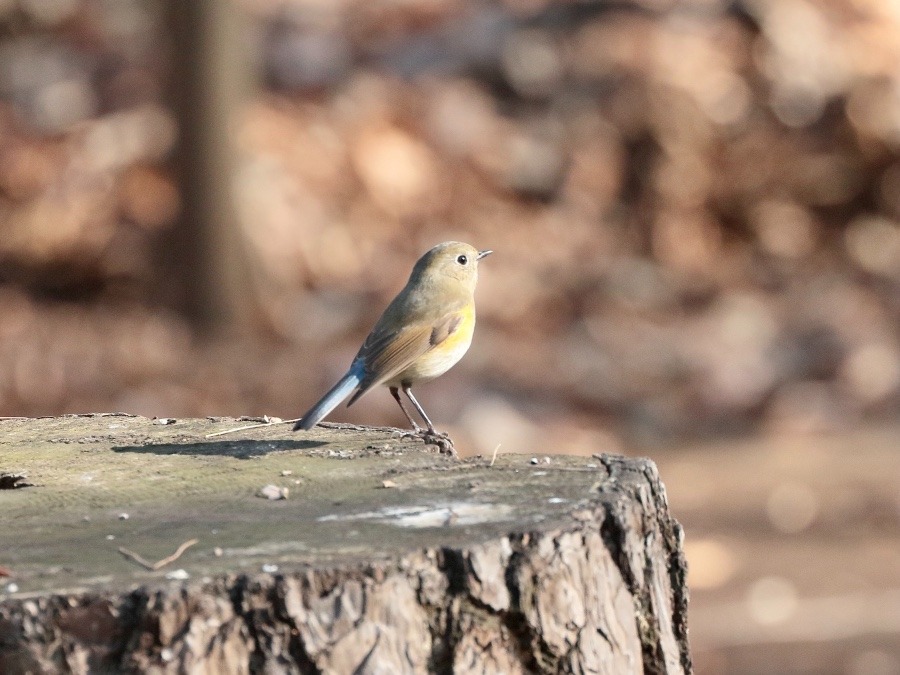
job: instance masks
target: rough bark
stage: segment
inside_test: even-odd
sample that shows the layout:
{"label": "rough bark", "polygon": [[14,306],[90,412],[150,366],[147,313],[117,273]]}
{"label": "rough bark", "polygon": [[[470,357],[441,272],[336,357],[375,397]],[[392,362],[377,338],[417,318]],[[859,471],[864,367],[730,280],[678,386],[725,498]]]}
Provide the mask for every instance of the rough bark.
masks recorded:
{"label": "rough bark", "polygon": [[[651,460],[606,456],[593,459],[558,458],[533,466],[527,457],[503,456],[492,466],[480,458],[461,462],[438,456],[382,430],[342,429],[314,431],[315,444],[264,455],[282,466],[290,457],[299,474],[317,462],[325,468],[304,482],[301,495],[277,502],[246,496],[247,548],[204,557],[202,543],[175,563],[192,575],[188,581],[164,581],[161,572],[138,578],[127,566],[97,581],[85,569],[78,589],[48,587],[35,556],[58,556],[47,543],[14,542],[0,533],[0,564],[25,571],[22,585],[37,589],[0,596],[0,672],[335,673],[690,673],[691,663],[687,638],[685,569],[679,524],[669,515],[664,488]],[[96,460],[112,462],[141,447],[187,462],[183,454],[212,452],[189,438],[224,424],[192,419],[180,433],[134,446],[115,446],[115,439],[105,439]],[[316,519],[314,529],[284,532],[284,541],[274,547],[270,534],[254,538],[257,516],[295,508]],[[28,471],[35,487],[1,493],[0,508],[52,487]],[[243,433],[242,441],[232,441],[234,457],[248,438],[292,439],[285,427]],[[151,494],[141,516],[146,533],[160,513]],[[150,421],[127,417],[120,434],[131,438]],[[356,487],[355,499],[335,498],[348,478]],[[204,523],[205,511],[184,507],[184,518]],[[277,572],[259,572],[262,559],[277,560]],[[43,424],[45,435],[66,433],[65,425]],[[294,536],[310,544],[298,554],[289,551]],[[4,463],[16,471],[15,453],[4,447]],[[353,546],[337,541],[359,526]],[[108,418],[70,418],[83,427]],[[228,487],[204,495],[214,503]],[[23,420],[18,432],[40,424]]]}

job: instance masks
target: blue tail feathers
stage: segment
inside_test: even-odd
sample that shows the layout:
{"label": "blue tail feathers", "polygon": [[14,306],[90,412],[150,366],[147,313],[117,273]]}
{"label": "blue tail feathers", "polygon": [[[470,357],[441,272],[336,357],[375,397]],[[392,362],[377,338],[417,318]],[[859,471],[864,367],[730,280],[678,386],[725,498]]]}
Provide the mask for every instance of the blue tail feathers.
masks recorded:
{"label": "blue tail feathers", "polygon": [[362,373],[362,364],[354,363],[346,375],[333,386],[331,390],[308,411],[293,427],[294,431],[311,429],[323,419],[348,396],[360,384]]}

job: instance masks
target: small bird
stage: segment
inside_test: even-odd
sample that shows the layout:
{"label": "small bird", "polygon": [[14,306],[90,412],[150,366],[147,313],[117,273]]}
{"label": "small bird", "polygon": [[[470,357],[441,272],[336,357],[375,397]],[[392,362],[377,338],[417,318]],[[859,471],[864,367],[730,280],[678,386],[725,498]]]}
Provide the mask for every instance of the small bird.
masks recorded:
{"label": "small bird", "polygon": [[489,250],[479,251],[470,245],[459,242],[445,242],[432,248],[417,261],[406,285],[386,309],[366,339],[347,372],[322,399],[313,406],[294,426],[294,431],[311,429],[353,392],[347,407],[378,384],[386,385],[417,434],[423,431],[410,414],[399,394],[401,390],[410,400],[427,426],[428,434],[438,435],[430,419],[411,391],[412,384],[430,380],[442,375],[461,359],[470,346],[475,324],[474,293],[477,281],[479,261],[493,252]]}

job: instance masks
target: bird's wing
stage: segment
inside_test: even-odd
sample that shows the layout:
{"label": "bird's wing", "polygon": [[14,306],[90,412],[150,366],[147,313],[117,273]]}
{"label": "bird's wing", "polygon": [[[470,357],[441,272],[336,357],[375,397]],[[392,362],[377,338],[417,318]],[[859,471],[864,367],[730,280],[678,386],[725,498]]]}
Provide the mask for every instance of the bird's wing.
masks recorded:
{"label": "bird's wing", "polygon": [[350,405],[370,388],[388,380],[405,370],[418,358],[443,342],[457,330],[463,318],[462,311],[451,311],[434,320],[405,326],[397,331],[390,332],[376,329],[369,336],[358,354],[357,359],[364,359],[365,373],[357,391],[347,404]]}

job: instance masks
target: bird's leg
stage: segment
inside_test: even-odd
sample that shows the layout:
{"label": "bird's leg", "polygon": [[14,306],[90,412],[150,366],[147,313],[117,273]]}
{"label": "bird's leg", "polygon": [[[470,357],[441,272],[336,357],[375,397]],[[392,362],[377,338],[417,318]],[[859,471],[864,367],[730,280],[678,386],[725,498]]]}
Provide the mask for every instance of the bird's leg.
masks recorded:
{"label": "bird's leg", "polygon": [[402,386],[403,391],[411,401],[421,416],[428,426],[428,430],[418,430],[426,444],[436,445],[441,453],[456,457],[457,455],[454,445],[448,434],[436,431],[430,419],[411,391],[410,385],[404,383]]}
{"label": "bird's leg", "polygon": [[407,384],[402,384],[403,391],[413,404],[422,418],[426,422],[429,433],[437,435],[437,433],[430,419],[425,412],[423,408],[411,392],[411,386]]}
{"label": "bird's leg", "polygon": [[389,387],[391,393],[412,426],[417,434],[421,432],[421,428],[412,417],[406,408],[401,398],[397,387]]}

